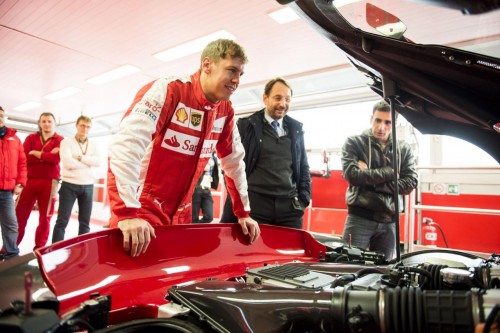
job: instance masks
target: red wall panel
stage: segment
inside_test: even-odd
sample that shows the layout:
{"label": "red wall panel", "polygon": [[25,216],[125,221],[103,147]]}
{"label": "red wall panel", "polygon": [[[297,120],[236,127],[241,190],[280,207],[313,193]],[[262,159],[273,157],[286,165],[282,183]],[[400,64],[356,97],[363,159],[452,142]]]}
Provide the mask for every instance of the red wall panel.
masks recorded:
{"label": "red wall panel", "polygon": [[332,170],[329,178],[312,177],[312,205],[315,207],[329,208],[346,209],[347,207],[345,203],[345,194],[348,184],[342,176],[342,170]]}
{"label": "red wall panel", "polygon": [[[479,214],[459,213],[428,211],[422,211],[422,217],[427,217],[438,223],[442,230],[450,248],[468,250],[482,252],[500,252],[500,216]],[[451,195],[435,195],[431,193],[423,193],[421,204],[424,205],[456,207],[491,209],[500,210],[500,197],[493,195],[473,195],[469,194]],[[442,235],[438,228],[438,247],[445,247],[445,243]]]}
{"label": "red wall panel", "polygon": [[[421,216],[431,218],[441,226],[450,248],[489,253],[500,252],[500,216],[490,215],[423,211]],[[312,201],[311,220],[309,224],[304,219],[304,228],[310,227],[309,231],[341,235],[347,214],[345,200],[345,194],[348,184],[342,177],[340,170],[332,170],[329,178],[321,178],[313,177],[312,182]],[[500,197],[496,195],[473,195],[469,194],[451,195],[435,195],[431,193],[423,193],[421,204],[425,205],[491,209],[500,210]],[[438,247],[445,247],[445,243],[442,235],[438,228]],[[404,225],[404,213],[400,219],[400,234],[403,241]],[[414,239],[417,239],[417,232],[415,228]]]}

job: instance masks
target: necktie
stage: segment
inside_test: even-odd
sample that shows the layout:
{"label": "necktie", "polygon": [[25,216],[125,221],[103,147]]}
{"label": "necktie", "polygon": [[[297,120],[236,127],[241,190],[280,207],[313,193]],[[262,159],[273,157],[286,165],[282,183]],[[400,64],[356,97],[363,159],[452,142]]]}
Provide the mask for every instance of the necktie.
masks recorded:
{"label": "necktie", "polygon": [[271,122],[271,124],[278,136],[280,135],[279,130],[279,122],[275,120]]}

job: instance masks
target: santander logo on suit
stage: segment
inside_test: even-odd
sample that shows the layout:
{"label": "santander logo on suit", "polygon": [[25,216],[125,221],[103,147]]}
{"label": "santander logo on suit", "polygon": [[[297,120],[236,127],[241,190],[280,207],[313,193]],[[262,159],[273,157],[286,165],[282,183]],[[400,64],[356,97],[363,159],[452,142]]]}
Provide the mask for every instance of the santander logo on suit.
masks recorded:
{"label": "santander logo on suit", "polygon": [[[171,128],[168,128],[162,141],[161,147],[187,155],[195,155],[199,144],[200,138],[195,136],[180,132]],[[187,129],[193,129],[201,132],[203,122],[204,112],[187,107],[180,102],[173,116],[171,122]],[[200,157],[210,157],[218,140],[204,140],[201,152]],[[221,133],[225,122],[225,117],[214,120],[214,124],[211,133]]]}

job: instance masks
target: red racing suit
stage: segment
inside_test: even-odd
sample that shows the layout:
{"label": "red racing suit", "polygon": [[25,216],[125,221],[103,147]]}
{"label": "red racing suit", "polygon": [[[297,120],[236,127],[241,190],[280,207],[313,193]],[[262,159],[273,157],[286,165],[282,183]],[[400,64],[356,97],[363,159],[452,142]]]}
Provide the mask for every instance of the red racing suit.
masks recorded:
{"label": "red racing suit", "polygon": [[215,148],[225,174],[227,187],[233,199],[235,215],[240,218],[249,216],[249,206],[244,161],[244,150],[234,119],[234,111],[229,101],[221,101],[215,104],[207,100],[201,88],[200,73],[198,72],[183,80],[170,78],[158,79],[144,86],[137,94],[132,104],[121,121],[119,130],[112,138],[109,147],[108,188],[111,210],[110,227],[117,227],[118,221],[131,218],[142,218],[154,225],[182,224],[191,221],[191,198],[195,186]]}
{"label": "red racing suit", "polygon": [[[43,143],[41,132],[37,132],[27,136],[23,144],[24,150],[27,160],[28,180],[25,187],[19,196],[16,208],[16,213],[18,221],[18,238],[17,242],[19,245],[24,236],[29,217],[36,201],[38,205],[39,215],[39,223],[36,229],[35,236],[35,248],[42,247],[46,245],[50,231],[50,221],[54,212],[54,208],[57,195],[58,182],[60,177],[60,157],[59,152],[51,152],[56,148],[60,148],[60,142],[65,138],[55,133]],[[42,151],[40,159],[28,153],[33,150]]]}

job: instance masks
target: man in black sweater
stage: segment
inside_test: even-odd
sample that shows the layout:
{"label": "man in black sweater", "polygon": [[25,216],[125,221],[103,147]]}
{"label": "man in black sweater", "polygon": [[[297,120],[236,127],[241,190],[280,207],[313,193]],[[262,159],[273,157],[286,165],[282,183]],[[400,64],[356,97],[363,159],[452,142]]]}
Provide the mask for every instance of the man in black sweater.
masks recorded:
{"label": "man in black sweater", "polygon": [[[265,108],[247,117],[239,119],[237,124],[245,151],[245,159],[248,188],[251,211],[250,216],[259,223],[302,229],[304,210],[309,204],[311,196],[311,179],[304,141],[304,134],[301,123],[287,115],[292,97],[292,90],[289,84],[282,78],[275,78],[266,83],[263,96]],[[230,198],[228,195],[221,222],[235,222],[230,203]]]}

